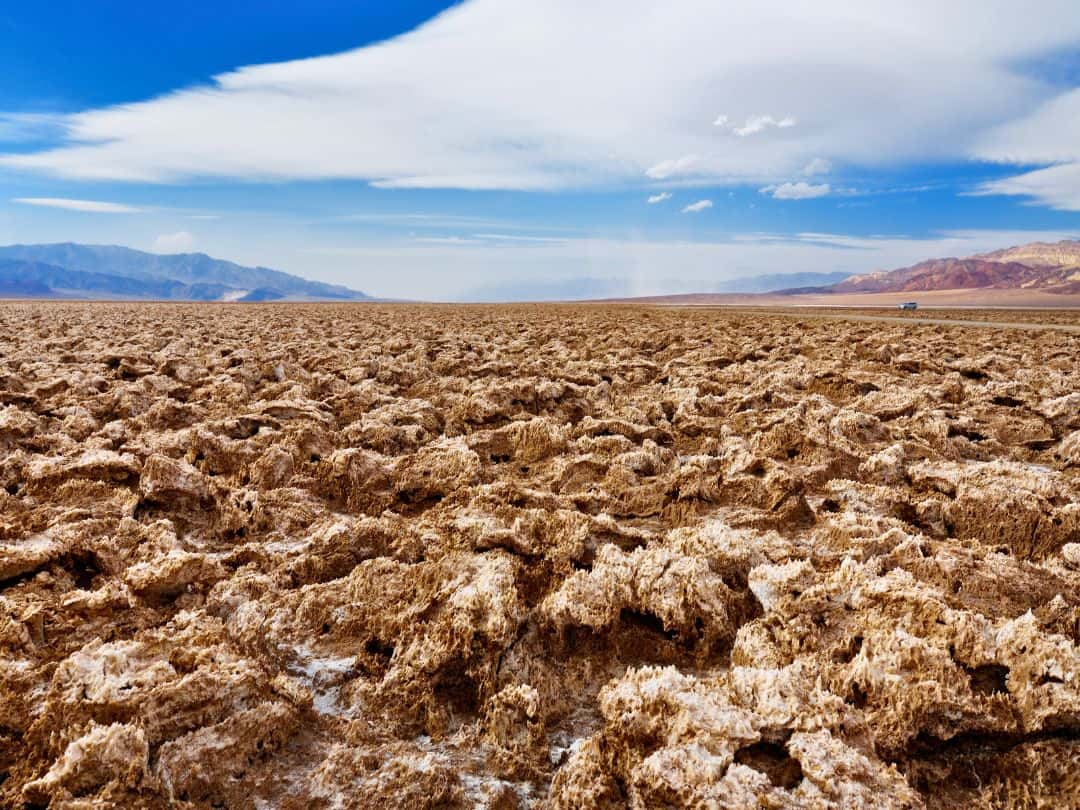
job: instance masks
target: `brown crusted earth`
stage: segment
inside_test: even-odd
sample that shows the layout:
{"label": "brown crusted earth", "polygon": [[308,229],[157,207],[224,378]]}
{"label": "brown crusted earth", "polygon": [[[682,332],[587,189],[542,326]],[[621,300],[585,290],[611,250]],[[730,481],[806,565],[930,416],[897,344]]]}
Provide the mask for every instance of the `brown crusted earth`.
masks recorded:
{"label": "brown crusted earth", "polygon": [[1080,801],[1080,334],[634,308],[512,307],[69,305],[0,304],[0,807],[455,808],[1070,808]]}

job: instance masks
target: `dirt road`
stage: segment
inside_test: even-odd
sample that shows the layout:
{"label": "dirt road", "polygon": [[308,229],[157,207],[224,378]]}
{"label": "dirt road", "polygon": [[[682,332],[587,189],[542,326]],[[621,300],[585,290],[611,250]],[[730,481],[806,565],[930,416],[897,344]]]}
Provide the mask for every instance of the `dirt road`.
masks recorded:
{"label": "dirt road", "polygon": [[[976,327],[1033,330],[1049,330],[1080,334],[1080,325],[1071,324],[1019,321],[971,320],[956,318],[908,317],[885,315],[873,315],[833,311],[827,312],[810,312],[786,309],[716,307],[715,310],[744,315],[753,312],[801,319],[818,319],[841,320],[859,322],[884,322],[888,323]],[[697,311],[703,307],[692,307]]]}

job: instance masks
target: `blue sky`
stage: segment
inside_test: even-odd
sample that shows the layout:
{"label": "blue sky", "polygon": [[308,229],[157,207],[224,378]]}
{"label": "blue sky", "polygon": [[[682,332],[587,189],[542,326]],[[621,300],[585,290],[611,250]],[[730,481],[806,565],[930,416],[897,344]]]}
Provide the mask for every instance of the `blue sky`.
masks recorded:
{"label": "blue sky", "polygon": [[893,268],[934,255],[964,255],[1020,241],[1080,236],[1080,16],[1071,0],[928,2],[759,2],[607,0],[467,0],[461,4],[344,2],[85,3],[7,4],[0,11],[0,243],[54,241],[117,243],[162,252],[196,250],[242,262],[262,264],[388,296],[450,299],[574,293],[639,294],[704,289],[725,279],[762,273]]}

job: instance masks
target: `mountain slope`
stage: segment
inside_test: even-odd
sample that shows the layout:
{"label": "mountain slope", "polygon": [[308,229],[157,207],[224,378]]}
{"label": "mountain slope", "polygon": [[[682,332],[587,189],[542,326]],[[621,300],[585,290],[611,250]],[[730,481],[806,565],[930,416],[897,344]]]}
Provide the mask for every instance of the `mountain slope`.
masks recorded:
{"label": "mountain slope", "polygon": [[254,300],[299,299],[318,300],[371,300],[370,296],[341,286],[312,281],[264,267],[246,267],[199,253],[159,255],[118,246],[89,245],[61,243],[40,245],[12,245],[0,248],[0,259],[21,260],[32,265],[44,265],[82,275],[66,279],[75,286],[57,280],[55,284],[45,277],[56,279],[55,272],[27,267],[25,282],[40,281],[55,290],[68,289],[81,291],[81,297],[162,298],[174,300],[240,300],[257,293]]}
{"label": "mountain slope", "polygon": [[50,297],[54,292],[47,282],[43,281],[38,275],[41,270],[50,266],[18,260],[6,260],[0,259],[0,297],[31,298]]}
{"label": "mountain slope", "polygon": [[1080,241],[1064,241],[1056,244],[1034,243],[966,258],[931,259],[912,266],[891,271],[852,276],[833,285],[784,291],[788,293],[890,293],[977,289],[998,289],[1033,290],[1062,294],[1080,293]]}
{"label": "mountain slope", "polygon": [[1019,262],[1033,267],[1080,268],[1080,240],[1067,240],[1055,243],[1036,242],[979,255],[974,257],[993,261],[1008,262]]}
{"label": "mountain slope", "polygon": [[[952,289],[1048,287],[1056,285],[1048,283],[1048,275],[1042,270],[1015,262],[1002,263],[977,259],[964,259],[949,258],[929,260],[910,267],[886,273],[877,273],[852,277],[831,286],[832,292],[900,292]],[[1064,282],[1056,279],[1057,285]]]}
{"label": "mountain slope", "polygon": [[849,274],[841,272],[794,272],[741,277],[718,283],[713,287],[715,292],[751,293],[762,292],[769,292],[791,287],[795,287],[827,285],[831,282],[838,282],[847,278]]}
{"label": "mountain slope", "polygon": [[15,297],[89,297],[154,299],[165,300],[219,300],[232,289],[219,284],[200,284],[190,285],[170,279],[139,279],[106,274],[75,271],[42,262],[13,259],[0,259],[0,289]]}

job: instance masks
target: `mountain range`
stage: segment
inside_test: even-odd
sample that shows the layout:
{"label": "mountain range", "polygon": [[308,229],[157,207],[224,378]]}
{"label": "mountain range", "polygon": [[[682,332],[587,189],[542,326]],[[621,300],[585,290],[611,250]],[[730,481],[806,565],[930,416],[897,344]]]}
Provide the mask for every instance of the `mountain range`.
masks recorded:
{"label": "mountain range", "polygon": [[[632,280],[626,278],[577,276],[572,278],[536,281],[522,280],[509,280],[487,284],[466,290],[459,300],[468,302],[519,301],[617,300],[635,296],[635,285]],[[842,272],[795,272],[747,276],[718,281],[710,281],[676,278],[666,278],[664,284],[671,291],[721,293],[758,293],[774,291],[787,287],[830,284],[847,278],[849,274]]]}
{"label": "mountain range", "polygon": [[[248,267],[197,253],[160,255],[118,246],[58,244],[0,246],[0,297],[248,302],[281,300],[372,301],[372,296],[345,287],[312,281],[266,267]],[[1023,291],[1043,294],[1080,295],[1080,239],[1052,243],[1037,242],[967,257],[933,259],[900,269],[847,276],[841,273],[784,273],[737,279],[695,287],[712,286],[712,292],[670,296],[676,298],[722,297],[725,293],[775,296],[910,293],[952,291]],[[614,298],[627,294],[626,283],[611,279],[577,279],[566,282],[552,282],[525,290],[492,288],[474,292],[472,300]]]}
{"label": "mountain range", "polygon": [[784,290],[786,294],[827,293],[881,293],[987,289],[1002,290],[1033,290],[1064,295],[1080,293],[1080,240],[1066,240],[1055,243],[1037,242],[964,258],[931,259],[906,268],[851,276],[837,283],[820,287],[801,287]]}
{"label": "mountain range", "polygon": [[303,300],[358,301],[375,300],[366,294],[341,286],[312,281],[266,267],[247,267],[198,253],[159,255],[119,246],[61,243],[55,244],[0,246],[0,297],[24,297],[143,300],[242,301]]}

